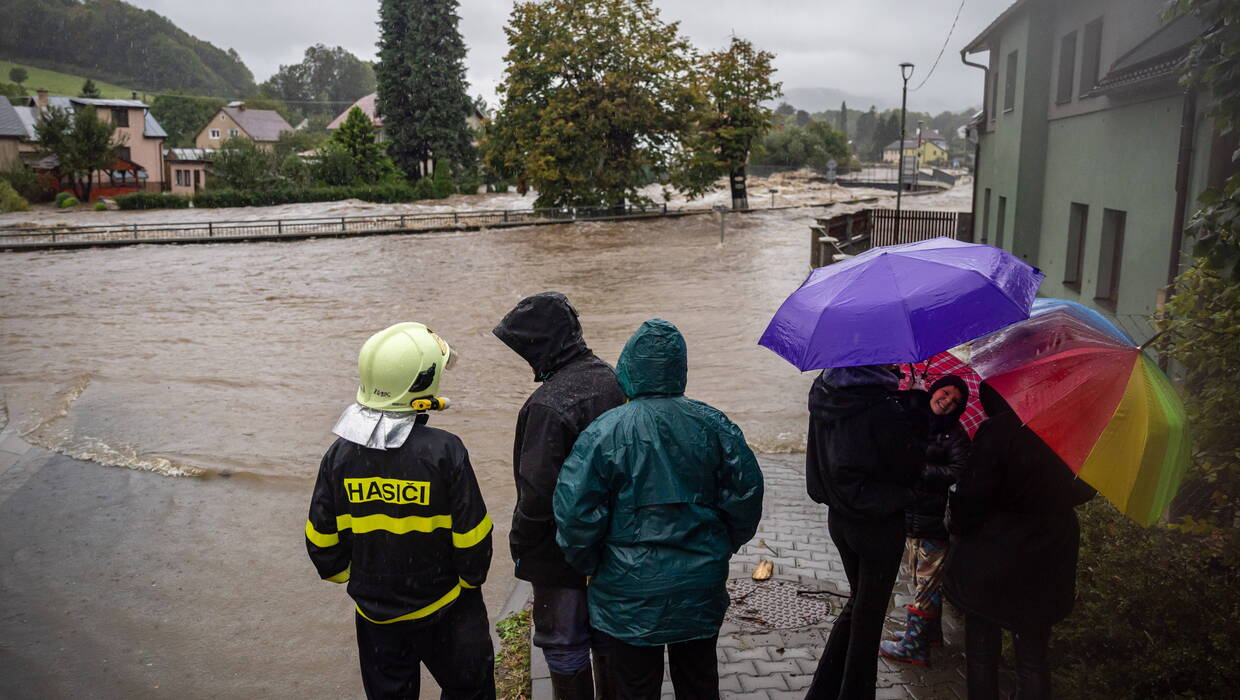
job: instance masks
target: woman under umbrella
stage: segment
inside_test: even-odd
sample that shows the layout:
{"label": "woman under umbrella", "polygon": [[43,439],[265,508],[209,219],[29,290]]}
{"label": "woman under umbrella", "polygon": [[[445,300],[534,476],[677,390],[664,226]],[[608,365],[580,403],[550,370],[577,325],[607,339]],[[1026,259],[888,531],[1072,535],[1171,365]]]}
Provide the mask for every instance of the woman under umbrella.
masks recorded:
{"label": "woman under umbrella", "polygon": [[944,592],[951,601],[966,612],[967,693],[971,700],[998,698],[998,669],[1001,653],[1003,628],[1013,632],[1021,699],[1050,698],[1050,677],[1047,654],[1051,626],[1067,617],[1073,605],[1080,529],[1073,509],[1093,497],[1095,490],[1077,478],[1062,460],[1016,415],[998,393],[983,381],[980,393],[988,417],[976,434],[968,467],[948,501],[948,528],[952,535],[952,563],[945,576]]}

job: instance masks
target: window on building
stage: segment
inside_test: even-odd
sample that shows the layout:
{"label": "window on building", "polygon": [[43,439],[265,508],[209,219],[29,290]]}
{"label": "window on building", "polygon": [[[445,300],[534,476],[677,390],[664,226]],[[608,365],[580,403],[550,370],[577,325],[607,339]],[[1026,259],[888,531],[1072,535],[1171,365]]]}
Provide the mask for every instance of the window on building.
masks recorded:
{"label": "window on building", "polygon": [[176,186],[184,186],[184,175],[185,171],[181,169],[176,169],[174,172]]}
{"label": "window on building", "polygon": [[1085,25],[1084,31],[1079,85],[1078,89],[1080,96],[1084,97],[1090,92],[1098,80],[1101,58],[1101,44],[1103,20],[1101,17]]}
{"label": "window on building", "polygon": [[1005,80],[1004,113],[1014,109],[1016,97],[1016,89],[1018,54],[1016,50],[1007,55],[1005,70]]}
{"label": "window on building", "polygon": [[209,137],[214,140],[218,140],[221,135],[220,129],[211,129],[209,133]]}
{"label": "window on building", "polygon": [[986,188],[984,192],[981,243],[985,244],[989,241],[991,206],[991,188]]}
{"label": "window on building", "polygon": [[238,137],[240,133],[238,129],[230,129],[229,132],[229,136],[233,138]]}
{"label": "window on building", "polygon": [[1126,219],[1126,212],[1104,208],[1102,223],[1097,285],[1094,299],[1114,312],[1118,302],[1123,253],[1123,248]]}
{"label": "window on building", "polygon": [[1073,91],[1073,81],[1075,74],[1075,63],[1077,36],[1077,32],[1073,31],[1061,39],[1059,57],[1059,66],[1056,99],[1056,104],[1064,104],[1072,101]]}
{"label": "window on building", "polygon": [[129,110],[125,108],[113,108],[111,111],[111,118],[112,122],[115,127],[129,127]]}
{"label": "window on building", "polygon": [[1067,250],[1065,260],[1064,285],[1077,291],[1080,290],[1082,267],[1083,262],[1089,209],[1088,205],[1073,202],[1070,206]]}
{"label": "window on building", "polygon": [[1003,196],[998,197],[997,213],[995,243],[995,247],[1003,248],[1004,243],[1006,224],[1006,220],[1007,198]]}
{"label": "window on building", "polygon": [[117,157],[127,160],[131,160],[131,151],[130,147],[126,146],[120,146],[122,147],[117,147],[115,152]]}

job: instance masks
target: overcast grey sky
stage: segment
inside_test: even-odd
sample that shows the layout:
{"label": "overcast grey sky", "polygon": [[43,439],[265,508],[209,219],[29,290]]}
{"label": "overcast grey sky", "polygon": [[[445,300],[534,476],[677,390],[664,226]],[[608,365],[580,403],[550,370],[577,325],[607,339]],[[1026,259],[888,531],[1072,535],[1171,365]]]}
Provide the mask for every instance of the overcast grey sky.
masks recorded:
{"label": "overcast grey sky", "polygon": [[[826,87],[898,105],[900,86],[898,62],[911,61],[918,66],[909,88],[919,84],[933,62],[951,26],[961,0],[655,0],[665,21],[681,21],[681,29],[701,51],[724,47],[732,32],[776,54],[777,77],[786,89]],[[129,0],[132,4],[164,14],[189,33],[225,49],[234,47],[261,83],[283,64],[298,63],[306,47],[318,43],[343,46],[363,59],[374,60],[379,0]],[[989,24],[1013,0],[965,0],[960,19],[932,78],[920,91],[910,93],[909,108],[936,111],[981,104],[982,72],[960,64],[959,49]],[[468,48],[467,73],[473,92],[482,94],[494,105],[494,89],[502,76],[506,43],[503,28],[514,3],[510,0],[464,0],[460,3],[461,31]]]}

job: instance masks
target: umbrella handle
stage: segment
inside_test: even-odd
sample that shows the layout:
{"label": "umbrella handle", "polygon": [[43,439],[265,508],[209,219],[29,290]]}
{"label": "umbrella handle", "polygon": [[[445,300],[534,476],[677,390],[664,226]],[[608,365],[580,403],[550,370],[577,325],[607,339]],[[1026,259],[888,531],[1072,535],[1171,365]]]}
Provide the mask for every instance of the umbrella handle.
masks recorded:
{"label": "umbrella handle", "polygon": [[1140,351],[1144,351],[1148,346],[1152,344],[1162,336],[1170,331],[1164,330],[1160,331],[1143,343],[1139,345],[1137,349]]}

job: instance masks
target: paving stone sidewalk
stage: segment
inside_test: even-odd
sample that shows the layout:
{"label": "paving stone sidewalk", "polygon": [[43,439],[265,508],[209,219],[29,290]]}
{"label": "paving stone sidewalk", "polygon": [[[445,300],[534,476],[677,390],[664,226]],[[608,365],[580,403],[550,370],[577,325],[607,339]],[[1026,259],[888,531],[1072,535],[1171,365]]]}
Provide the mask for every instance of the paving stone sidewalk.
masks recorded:
{"label": "paving stone sidewalk", "polygon": [[[731,579],[747,578],[762,558],[774,563],[774,580],[794,582],[800,590],[848,592],[843,566],[827,532],[826,507],[812,502],[804,491],[804,455],[764,455],[760,457],[765,480],[764,515],[756,536],[732,560]],[[725,621],[720,633],[718,648],[721,697],[752,700],[802,699],[810,683],[833,622],[845,599],[835,596],[823,596],[834,605],[834,612],[820,623],[794,629],[762,630]],[[911,698],[953,700],[964,698],[963,622],[948,614],[944,618],[945,646],[932,650],[933,668],[922,668],[875,658],[878,669],[877,698],[883,700]],[[912,601],[912,589],[903,571],[891,604],[885,630],[903,630],[903,606]],[[534,649],[532,656],[533,700],[550,700],[552,693],[542,653]],[[675,697],[666,673],[662,696],[667,699]]]}

